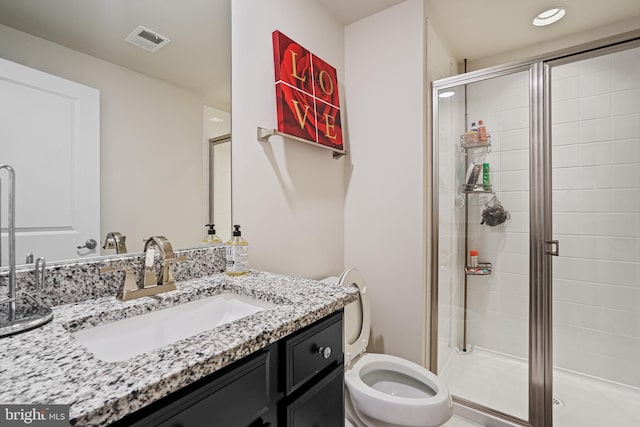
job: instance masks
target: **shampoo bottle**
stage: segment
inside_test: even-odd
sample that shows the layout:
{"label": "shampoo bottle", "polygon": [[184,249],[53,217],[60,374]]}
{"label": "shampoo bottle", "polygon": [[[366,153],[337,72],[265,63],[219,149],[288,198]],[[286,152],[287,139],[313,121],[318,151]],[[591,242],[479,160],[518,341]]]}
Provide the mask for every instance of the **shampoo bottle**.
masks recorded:
{"label": "shampoo bottle", "polygon": [[469,266],[475,268],[479,267],[478,266],[478,251],[476,250],[470,250],[469,253],[470,259]]}
{"label": "shampoo bottle", "polygon": [[203,245],[207,246],[213,244],[222,243],[222,240],[216,235],[215,228],[215,224],[206,224],[206,227],[208,227],[207,235],[202,241]]}
{"label": "shampoo bottle", "polygon": [[226,275],[235,276],[243,275],[248,273],[248,242],[241,236],[240,225],[234,225],[233,237],[226,243]]}
{"label": "shampoo bottle", "polygon": [[478,131],[478,141],[481,142],[487,142],[487,134],[486,127],[483,122],[483,120],[479,120]]}
{"label": "shampoo bottle", "polygon": [[471,128],[470,130],[465,132],[463,137],[464,139],[464,144],[474,144],[478,142],[478,131],[475,122],[471,124]]}

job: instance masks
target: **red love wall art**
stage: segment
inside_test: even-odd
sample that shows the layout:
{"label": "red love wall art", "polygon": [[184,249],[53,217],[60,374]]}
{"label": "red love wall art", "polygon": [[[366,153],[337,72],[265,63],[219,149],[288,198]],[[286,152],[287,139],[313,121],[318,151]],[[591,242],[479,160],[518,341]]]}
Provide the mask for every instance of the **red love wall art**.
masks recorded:
{"label": "red love wall art", "polygon": [[291,135],[337,149],[343,150],[343,143],[336,69],[277,30],[273,34],[276,100],[279,131]]}

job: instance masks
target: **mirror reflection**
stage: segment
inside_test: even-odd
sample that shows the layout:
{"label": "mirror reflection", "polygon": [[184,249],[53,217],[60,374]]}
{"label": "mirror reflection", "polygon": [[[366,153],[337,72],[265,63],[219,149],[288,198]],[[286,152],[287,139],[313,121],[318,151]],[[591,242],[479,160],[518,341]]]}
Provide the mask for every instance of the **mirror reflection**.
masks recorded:
{"label": "mirror reflection", "polygon": [[[175,248],[199,246],[207,234],[206,224],[215,223],[218,236],[226,242],[231,230],[230,143],[230,0],[94,0],[59,0],[51,3],[38,0],[0,0],[0,164],[11,164],[16,171],[17,262],[25,263],[28,252],[51,261],[114,254],[118,251],[140,252],[145,238],[164,234]],[[2,265],[6,265],[7,180],[1,175]]]}

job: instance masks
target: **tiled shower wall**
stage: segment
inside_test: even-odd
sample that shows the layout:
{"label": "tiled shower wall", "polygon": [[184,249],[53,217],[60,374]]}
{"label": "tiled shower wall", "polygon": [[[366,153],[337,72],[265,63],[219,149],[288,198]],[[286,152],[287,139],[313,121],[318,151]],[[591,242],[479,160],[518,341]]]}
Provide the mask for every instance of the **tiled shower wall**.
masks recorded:
{"label": "tiled shower wall", "polygon": [[529,220],[529,75],[527,71],[468,85],[468,122],[483,120],[492,139],[492,145],[489,153],[483,156],[480,150],[469,151],[470,159],[476,163],[488,162],[490,166],[490,181],[497,198],[510,214],[510,220],[503,224],[493,227],[481,224],[481,213],[492,195],[469,195],[469,249],[479,250],[479,262],[492,262],[493,272],[488,276],[468,276],[468,341],[472,345],[520,357],[528,357]]}
{"label": "tiled shower wall", "polygon": [[561,367],[640,387],[640,370],[637,363],[640,352],[640,48],[620,52],[552,68],[553,174],[554,238],[559,239],[561,256],[554,259],[554,365]]}
{"label": "tiled shower wall", "polygon": [[465,198],[461,191],[465,173],[464,153],[460,149],[459,137],[464,131],[464,88],[456,88],[454,97],[440,100],[439,107],[439,293],[439,358],[441,365],[447,360],[446,348],[450,351],[462,344],[464,264],[464,240],[465,202],[468,207],[468,249],[479,250],[479,261],[493,263],[493,273],[489,276],[468,276],[467,342],[471,347],[476,346],[525,358],[528,352],[528,140],[528,72],[468,85],[467,90],[469,124],[483,120],[492,138],[492,146],[488,153],[478,149],[468,150],[469,162],[490,164],[490,180],[498,197],[512,217],[507,223],[494,227],[481,224],[481,213],[491,196],[486,194],[472,194]]}

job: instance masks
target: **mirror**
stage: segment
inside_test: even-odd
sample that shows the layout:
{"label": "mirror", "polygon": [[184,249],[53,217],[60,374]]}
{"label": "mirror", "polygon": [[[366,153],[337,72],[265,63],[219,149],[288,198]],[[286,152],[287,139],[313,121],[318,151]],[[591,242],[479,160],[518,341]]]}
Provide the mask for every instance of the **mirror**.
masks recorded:
{"label": "mirror", "polygon": [[[102,249],[108,232],[125,234],[128,253],[142,251],[144,239],[154,235],[165,235],[175,248],[198,246],[206,235],[205,223],[215,222],[218,236],[225,242],[231,235],[230,149],[217,150],[213,169],[210,141],[230,134],[230,0],[96,0],[59,0],[52,2],[37,0],[0,0],[0,58],[98,90],[99,157],[94,166],[81,166],[92,170],[100,181],[77,194],[64,189],[87,184],[75,178],[74,155],[54,149],[58,124],[70,118],[54,108],[54,114],[33,113],[31,106],[46,104],[36,100],[22,114],[28,117],[18,130],[29,129],[29,138],[20,143],[21,150],[15,149],[20,140],[0,122],[0,163],[11,163],[16,169],[17,262],[23,264],[28,251],[49,261],[116,254],[115,249]],[[1,265],[6,266],[7,197],[5,176],[0,176],[2,183],[0,218],[3,232]],[[96,225],[86,236],[76,230],[83,219],[74,209],[84,206],[95,213],[87,214]],[[70,238],[62,244],[47,237],[63,234]],[[214,199],[213,188],[222,184],[228,186]],[[90,238],[97,241],[96,248],[82,247]],[[161,37],[163,45],[154,53],[144,48],[153,48]],[[69,145],[88,143],[84,138],[77,138]],[[133,43],[124,40],[133,33]]]}

